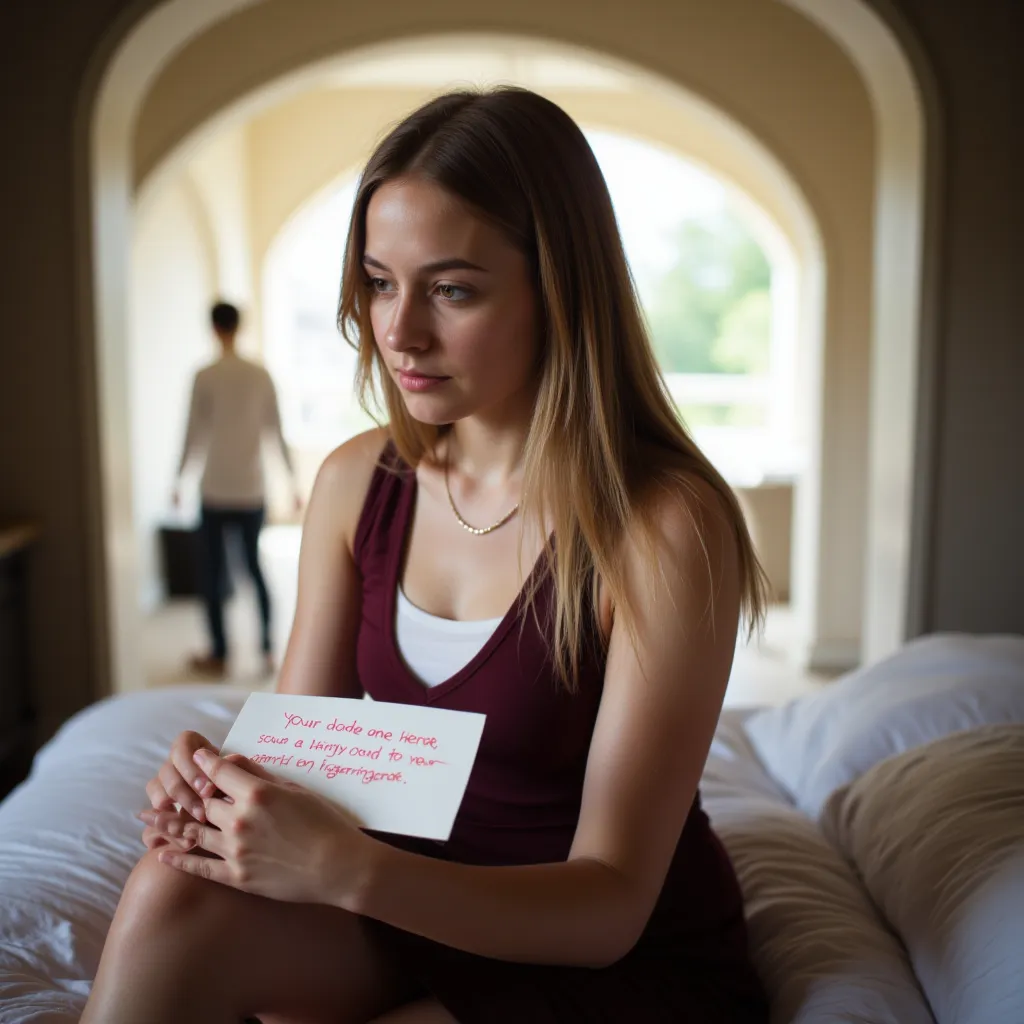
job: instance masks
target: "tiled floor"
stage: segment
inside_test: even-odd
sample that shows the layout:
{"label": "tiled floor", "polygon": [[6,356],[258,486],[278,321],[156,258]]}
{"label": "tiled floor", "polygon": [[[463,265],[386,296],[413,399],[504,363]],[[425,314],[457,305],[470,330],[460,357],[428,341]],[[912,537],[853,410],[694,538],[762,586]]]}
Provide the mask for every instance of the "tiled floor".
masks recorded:
{"label": "tiled floor", "polygon": [[[786,608],[777,606],[770,611],[763,641],[738,647],[726,699],[727,706],[782,703],[801,694],[813,691],[827,681],[822,677],[803,673],[788,663],[785,653],[791,624]],[[145,620],[142,637],[144,671],[141,686],[148,687],[203,681],[189,673],[186,663],[189,654],[203,651],[207,642],[201,604],[192,600],[169,601]],[[283,653],[294,610],[299,536],[299,527],[278,526],[266,529],[261,538],[261,559],[274,604],[274,650]],[[259,689],[273,687],[273,679],[263,675],[257,649],[257,615],[254,595],[245,575],[233,569],[237,592],[226,608],[226,623],[233,653],[230,676],[231,683]]]}

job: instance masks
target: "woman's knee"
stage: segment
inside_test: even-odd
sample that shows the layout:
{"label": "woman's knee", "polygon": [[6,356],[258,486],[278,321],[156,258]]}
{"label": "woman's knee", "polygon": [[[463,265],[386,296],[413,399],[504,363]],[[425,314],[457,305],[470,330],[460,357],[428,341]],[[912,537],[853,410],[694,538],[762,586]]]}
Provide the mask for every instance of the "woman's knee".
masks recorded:
{"label": "woman's knee", "polygon": [[116,916],[134,928],[156,928],[163,931],[177,927],[202,923],[204,930],[215,928],[218,918],[227,914],[225,894],[217,884],[161,863],[158,859],[158,851],[150,850],[143,856],[132,871],[123,890]]}

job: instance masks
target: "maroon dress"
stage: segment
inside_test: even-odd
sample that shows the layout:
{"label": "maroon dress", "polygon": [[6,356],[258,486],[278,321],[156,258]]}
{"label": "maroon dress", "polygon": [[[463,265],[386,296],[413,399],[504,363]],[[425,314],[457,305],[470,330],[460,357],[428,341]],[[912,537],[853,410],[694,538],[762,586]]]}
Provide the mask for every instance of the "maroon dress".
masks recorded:
{"label": "maroon dress", "polygon": [[[417,489],[415,473],[398,459],[390,443],[372,479],[354,542],[355,561],[362,578],[362,609],[357,644],[357,673],[366,692],[376,700],[475,712],[487,715],[476,761],[448,843],[377,834],[380,839],[428,856],[481,865],[509,865],[566,861],[577,825],[589,747],[602,692],[604,659],[596,645],[590,645],[580,672],[578,693],[570,696],[557,677],[542,628],[554,594],[546,573],[535,599],[539,616],[524,614],[521,594],[479,653],[453,676],[434,687],[426,687],[404,663],[396,644],[396,595]],[[656,907],[638,944],[619,961],[603,969],[512,963],[473,955],[373,921],[372,926],[407,971],[462,1024],[605,1022],[766,1024],[767,1002],[749,959],[741,894],[727,855],[696,798],[690,811]]]}

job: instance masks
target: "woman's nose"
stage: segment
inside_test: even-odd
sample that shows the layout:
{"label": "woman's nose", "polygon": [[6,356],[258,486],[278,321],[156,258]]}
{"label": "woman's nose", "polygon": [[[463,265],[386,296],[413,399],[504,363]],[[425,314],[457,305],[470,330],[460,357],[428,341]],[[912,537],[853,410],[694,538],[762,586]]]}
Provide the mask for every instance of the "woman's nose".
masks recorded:
{"label": "woman's nose", "polygon": [[430,335],[425,319],[413,298],[402,298],[394,304],[390,320],[386,326],[385,335],[385,343],[392,351],[421,350],[430,344]]}

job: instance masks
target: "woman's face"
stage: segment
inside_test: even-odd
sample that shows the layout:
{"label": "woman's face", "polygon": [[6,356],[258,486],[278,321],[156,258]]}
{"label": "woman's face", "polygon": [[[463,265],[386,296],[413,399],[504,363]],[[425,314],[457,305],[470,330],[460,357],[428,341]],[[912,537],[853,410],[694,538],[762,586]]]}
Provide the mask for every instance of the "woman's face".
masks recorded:
{"label": "woman's face", "polygon": [[369,281],[371,326],[384,364],[401,391],[410,414],[419,421],[439,425],[474,415],[497,421],[528,417],[534,400],[537,339],[535,301],[526,258],[496,228],[473,214],[467,205],[432,182],[411,176],[383,184],[368,202],[363,268]]}

